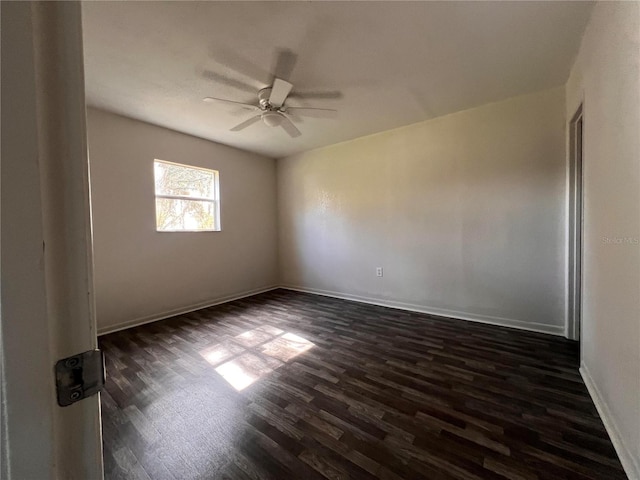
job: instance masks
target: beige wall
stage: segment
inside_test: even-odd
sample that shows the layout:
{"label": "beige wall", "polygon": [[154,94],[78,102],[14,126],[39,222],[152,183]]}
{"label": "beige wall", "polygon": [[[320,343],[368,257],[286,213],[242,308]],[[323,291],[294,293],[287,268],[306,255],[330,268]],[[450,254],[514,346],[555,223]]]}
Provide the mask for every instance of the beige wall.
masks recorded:
{"label": "beige wall", "polygon": [[[565,330],[565,136],[564,89],[559,87],[289,157],[278,161],[278,186],[281,280],[284,285],[333,295],[560,334]],[[384,267],[384,277],[376,278],[375,267]]]}
{"label": "beige wall", "polygon": [[[276,173],[274,160],[141,122],[89,108],[88,117],[89,147],[94,228],[95,280],[98,326],[101,332],[135,323],[164,317],[172,314],[274,286],[277,282],[276,203]],[[160,233],[155,231],[155,216],[153,162],[155,158],[214,169],[220,171],[221,211],[222,232]]]}
{"label": "beige wall", "polygon": [[630,478],[640,479],[640,180],[640,2],[605,2],[596,5],[582,41],[580,51],[566,87],[568,119],[584,99],[584,229],[582,355],[582,372]]}

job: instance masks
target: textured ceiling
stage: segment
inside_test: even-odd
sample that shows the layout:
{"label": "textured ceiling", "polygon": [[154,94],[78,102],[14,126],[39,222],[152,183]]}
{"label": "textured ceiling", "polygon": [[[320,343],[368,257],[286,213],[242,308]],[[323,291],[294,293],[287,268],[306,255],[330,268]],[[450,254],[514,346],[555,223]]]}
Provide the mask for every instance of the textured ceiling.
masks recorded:
{"label": "textured ceiling", "polygon": [[[89,105],[271,157],[280,157],[405,125],[495,101],[563,84],[566,80],[593,4],[582,2],[497,2],[83,2],[86,90]],[[307,94],[307,98],[289,98],[289,106],[310,106],[338,109],[335,119],[304,118],[297,125],[303,135],[292,139],[280,128],[269,127],[259,122],[238,133],[228,130],[253,114],[235,106],[202,102],[202,97],[213,96],[254,103],[259,89],[268,85],[276,72],[294,84],[293,93]],[[278,58],[290,60],[276,66]]]}

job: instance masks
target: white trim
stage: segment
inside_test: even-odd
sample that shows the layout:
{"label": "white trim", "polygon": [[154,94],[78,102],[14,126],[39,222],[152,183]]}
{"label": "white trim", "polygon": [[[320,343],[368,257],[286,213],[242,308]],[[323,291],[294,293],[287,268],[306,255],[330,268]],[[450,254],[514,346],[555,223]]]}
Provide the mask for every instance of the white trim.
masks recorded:
{"label": "white trim", "polygon": [[225,303],[255,295],[280,288],[276,285],[262,288],[225,296],[216,299],[203,302],[142,317],[136,319],[107,326],[102,328],[98,328],[98,336],[103,335],[153,322],[195,311],[201,309]]}
{"label": "white trim", "polygon": [[[578,121],[582,121],[584,126],[584,105],[580,103],[566,125],[567,130],[566,195],[566,271],[565,299],[566,315],[565,337],[570,340],[580,341],[581,320],[583,308],[582,276],[584,264],[584,166],[584,127],[581,133],[580,162],[577,161],[577,127]],[[580,209],[577,213],[574,208],[573,200],[577,195],[579,197]],[[572,169],[579,169],[579,176],[574,175]],[[574,231],[576,226],[580,227],[578,232]],[[576,263],[579,271],[576,276]],[[576,303],[576,296],[580,297]],[[572,189],[572,181],[575,189]],[[573,234],[573,242],[570,241]]]}
{"label": "white trim", "polygon": [[[0,479],[7,479],[11,478],[9,458],[10,447],[8,443],[9,439],[7,431],[8,429],[8,416],[4,382],[5,384],[4,367],[5,361],[3,351],[2,318],[1,308],[0,309]],[[1,298],[0,300],[0,308],[1,306]]]}
{"label": "white trim", "polygon": [[281,285],[280,288],[336,298],[404,310],[482,323],[560,336],[564,336],[564,325],[550,325],[500,317],[476,314],[407,303],[349,294],[345,294],[338,292],[308,288],[297,286]]}
{"label": "white trim", "polygon": [[608,434],[617,453],[625,472],[630,480],[640,480],[640,466],[630,450],[625,446],[613,415],[588,370],[584,362],[582,362],[579,370],[584,382]]}
{"label": "white trim", "polygon": [[215,203],[217,199],[209,197],[201,197],[188,195],[160,194],[156,194],[156,199],[159,198],[178,200],[187,200],[205,202]]}
{"label": "white trim", "polygon": [[[570,247],[569,243],[570,231],[571,226],[569,222],[570,198],[571,194],[570,190],[571,154],[571,124],[574,117],[580,107],[582,110],[581,114],[584,118],[585,112],[585,97],[581,79],[578,86],[577,104],[569,107],[567,89],[568,82],[564,85],[565,93],[565,193],[565,262],[565,278],[564,289],[565,311],[565,320],[564,335],[566,339],[580,341],[573,337],[571,330],[571,324],[569,312],[569,280],[571,273],[569,266],[570,256]],[[582,190],[583,212],[582,224],[581,263],[582,270],[584,268],[584,192],[585,184],[583,180]],[[584,137],[584,130],[583,132],[582,167],[582,175],[584,181],[584,172],[586,155]],[[580,304],[581,313],[583,310],[583,295],[581,295]],[[582,358],[582,342],[580,342],[580,358]],[[573,73],[573,65],[570,74]]]}
{"label": "white trim", "polygon": [[559,336],[564,336],[564,326],[560,326],[529,322],[501,317],[476,314],[425,306],[342,293],[338,292],[287,285],[273,285],[268,287],[243,292],[200,303],[139,318],[98,329],[99,336],[157,321],[216,305],[233,301],[277,289],[283,289],[318,295],[386,307],[475,322]]}

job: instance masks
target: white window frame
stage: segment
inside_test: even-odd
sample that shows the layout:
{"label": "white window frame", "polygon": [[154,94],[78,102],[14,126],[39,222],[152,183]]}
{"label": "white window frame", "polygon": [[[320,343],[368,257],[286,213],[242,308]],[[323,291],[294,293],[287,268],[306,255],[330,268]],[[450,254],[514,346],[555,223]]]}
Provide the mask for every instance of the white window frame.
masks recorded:
{"label": "white window frame", "polygon": [[[153,165],[154,191],[154,204],[156,232],[160,233],[199,232],[216,232],[221,231],[220,204],[219,171],[213,169],[174,162],[158,159],[154,159]],[[157,222],[157,199],[164,199],[187,200],[207,202],[212,203],[214,207],[214,226],[210,229],[183,229],[159,230]],[[170,195],[157,193],[155,182],[155,167],[157,163],[167,164],[195,170],[200,170],[213,174],[213,197],[204,197],[185,195]]]}

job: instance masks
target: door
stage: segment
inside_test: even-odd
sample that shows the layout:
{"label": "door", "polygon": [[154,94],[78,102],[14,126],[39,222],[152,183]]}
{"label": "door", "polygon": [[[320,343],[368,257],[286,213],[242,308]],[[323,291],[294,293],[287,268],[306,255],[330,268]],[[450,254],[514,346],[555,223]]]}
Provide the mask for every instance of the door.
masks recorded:
{"label": "door", "polygon": [[581,105],[570,122],[569,205],[569,273],[568,296],[568,338],[575,340],[580,340],[581,314],[581,291],[582,283],[581,278],[583,222],[583,110]]}
{"label": "door", "polygon": [[53,365],[60,359],[95,348],[97,343],[93,303],[91,232],[85,114],[81,19],[79,2],[1,2],[2,81],[1,86],[1,115],[2,163],[0,225],[0,330],[2,453],[0,471],[2,478],[29,479],[101,479],[102,473],[99,397],[95,395],[66,407],[57,404]]}

